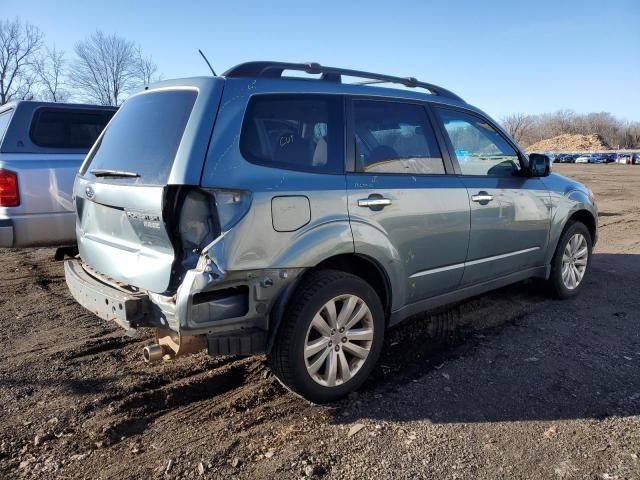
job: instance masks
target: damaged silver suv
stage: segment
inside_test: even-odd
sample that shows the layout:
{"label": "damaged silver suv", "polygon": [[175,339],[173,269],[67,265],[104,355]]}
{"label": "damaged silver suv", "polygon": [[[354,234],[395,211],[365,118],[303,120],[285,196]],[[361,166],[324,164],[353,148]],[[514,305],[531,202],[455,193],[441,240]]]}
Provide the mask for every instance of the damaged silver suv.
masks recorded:
{"label": "damaged silver suv", "polygon": [[[67,285],[78,302],[104,319],[114,320],[130,333],[143,326],[156,328],[157,342],[144,348],[144,359],[151,361],[206,349],[210,355],[246,355],[265,352],[277,377],[293,391],[315,402],[332,401],[359,387],[372,370],[380,354],[386,329],[417,313],[531,277],[545,279],[554,296],[567,298],[582,289],[596,237],[596,206],[589,188],[551,172],[548,157],[525,154],[495,122],[448,90],[413,79],[306,64],[253,62],[236,66],[219,77],[165,81],[127,99],[89,153],[77,177],[74,190],[79,257],[65,262]],[[391,89],[366,83],[396,83],[411,89]]]}

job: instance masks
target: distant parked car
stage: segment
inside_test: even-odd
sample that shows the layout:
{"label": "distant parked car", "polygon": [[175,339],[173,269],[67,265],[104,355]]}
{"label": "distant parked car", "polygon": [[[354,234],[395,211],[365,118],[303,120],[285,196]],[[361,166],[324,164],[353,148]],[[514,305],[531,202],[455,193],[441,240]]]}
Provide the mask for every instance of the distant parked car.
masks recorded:
{"label": "distant parked car", "polygon": [[86,154],[115,112],[116,108],[88,105],[20,101],[0,106],[0,247],[54,246],[75,244],[75,216],[72,195],[74,178]]}
{"label": "distant parked car", "polygon": [[640,153],[633,153],[631,157],[631,164],[637,165],[640,164]]}
{"label": "distant parked car", "polygon": [[626,153],[622,153],[621,155],[620,153],[617,159],[617,163],[624,164],[631,164],[632,161],[631,156],[630,154]]}
{"label": "distant parked car", "polygon": [[591,163],[591,157],[586,155],[581,155],[575,159],[575,163]]}
{"label": "distant parked car", "polygon": [[560,154],[556,157],[560,164],[561,163],[574,163],[575,161],[576,156],[571,154]]}

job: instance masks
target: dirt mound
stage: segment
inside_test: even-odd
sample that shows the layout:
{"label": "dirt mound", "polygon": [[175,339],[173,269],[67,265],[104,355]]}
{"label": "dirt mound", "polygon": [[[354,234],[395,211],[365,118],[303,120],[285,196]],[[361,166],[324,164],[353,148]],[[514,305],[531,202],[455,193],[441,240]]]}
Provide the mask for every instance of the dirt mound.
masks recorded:
{"label": "dirt mound", "polygon": [[586,135],[578,134],[563,134],[552,138],[539,141],[529,146],[526,151],[533,152],[593,152],[607,150],[610,148],[603,139],[597,134]]}

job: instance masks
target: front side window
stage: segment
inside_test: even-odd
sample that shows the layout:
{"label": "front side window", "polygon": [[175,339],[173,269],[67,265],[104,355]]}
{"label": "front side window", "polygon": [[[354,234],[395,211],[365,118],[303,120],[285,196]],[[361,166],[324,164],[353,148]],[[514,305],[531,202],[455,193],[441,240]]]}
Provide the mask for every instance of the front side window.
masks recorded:
{"label": "front side window", "polygon": [[454,110],[442,108],[435,108],[443,124],[452,146],[457,160],[463,175],[486,176],[509,176],[521,169],[518,154],[508,141],[485,120],[477,116]]}
{"label": "front side window", "polygon": [[55,107],[51,108],[46,107],[37,109],[34,116],[30,131],[31,138],[34,144],[42,147],[76,149],[89,150],[115,112],[108,111],[87,111],[76,109],[63,110]]}
{"label": "front side window", "polygon": [[369,100],[354,100],[353,105],[356,148],[356,171],[371,173],[422,174],[446,174],[441,154],[430,122],[424,107],[416,104]]}
{"label": "front side window", "polygon": [[243,156],[250,162],[271,167],[320,173],[342,173],[344,168],[344,129],[342,117],[342,98],[337,96],[317,95],[276,94],[272,95],[256,95],[250,100],[242,127],[240,146]]}

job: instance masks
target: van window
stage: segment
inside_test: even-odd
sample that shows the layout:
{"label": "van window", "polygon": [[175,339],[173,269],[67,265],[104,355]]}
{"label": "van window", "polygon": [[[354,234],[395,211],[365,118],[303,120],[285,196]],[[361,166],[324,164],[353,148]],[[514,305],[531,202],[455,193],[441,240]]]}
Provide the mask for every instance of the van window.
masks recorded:
{"label": "van window", "polygon": [[54,148],[81,149],[88,151],[115,112],[109,111],[103,111],[72,109],[65,110],[58,108],[40,107],[35,112],[30,130],[30,135],[33,143],[41,147]]}
{"label": "van window", "polygon": [[369,100],[354,100],[354,128],[356,140],[356,170],[362,172],[409,174],[445,174],[444,163],[430,122],[424,107],[416,104]]}
{"label": "van window", "polygon": [[0,141],[1,143],[10,123],[13,112],[13,110],[11,109],[0,114]]}
{"label": "van window", "polygon": [[192,90],[169,90],[139,94],[126,101],[93,150],[82,173],[98,170],[110,170],[136,173],[138,177],[101,177],[101,181],[117,183],[129,183],[149,185],[165,185],[168,180],[172,165],[197,96],[197,92]]}
{"label": "van window", "polygon": [[241,152],[248,161],[270,167],[321,173],[342,173],[344,168],[342,105],[342,98],[338,96],[318,95],[274,94],[276,95],[257,95],[251,98],[243,124],[240,142]]}

